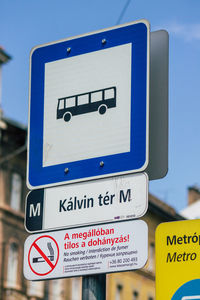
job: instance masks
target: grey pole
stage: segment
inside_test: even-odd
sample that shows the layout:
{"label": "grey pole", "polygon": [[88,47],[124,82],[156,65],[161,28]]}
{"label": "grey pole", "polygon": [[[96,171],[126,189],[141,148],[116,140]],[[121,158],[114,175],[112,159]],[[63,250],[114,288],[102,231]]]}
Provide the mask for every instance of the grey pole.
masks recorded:
{"label": "grey pole", "polygon": [[94,275],[84,276],[82,280],[82,300],[106,300],[106,274],[101,274],[99,275]]}

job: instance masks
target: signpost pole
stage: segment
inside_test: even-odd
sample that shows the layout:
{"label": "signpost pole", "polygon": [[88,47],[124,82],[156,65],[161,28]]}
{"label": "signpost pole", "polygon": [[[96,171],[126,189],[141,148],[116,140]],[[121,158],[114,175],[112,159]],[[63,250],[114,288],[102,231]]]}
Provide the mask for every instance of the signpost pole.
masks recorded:
{"label": "signpost pole", "polygon": [[106,274],[100,274],[98,275],[84,276],[82,282],[82,300],[105,300],[106,298]]}

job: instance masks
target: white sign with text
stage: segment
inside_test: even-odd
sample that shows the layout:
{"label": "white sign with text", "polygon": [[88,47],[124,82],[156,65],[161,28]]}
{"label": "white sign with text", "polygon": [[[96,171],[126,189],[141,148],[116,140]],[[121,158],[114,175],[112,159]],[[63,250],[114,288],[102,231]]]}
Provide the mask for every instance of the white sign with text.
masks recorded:
{"label": "white sign with text", "polygon": [[25,225],[28,232],[38,232],[44,230],[58,229],[63,227],[68,228],[87,225],[133,219],[141,217],[145,214],[148,206],[148,177],[145,172],[132,175],[119,176],[95,181],[85,182],[33,191],[29,192],[26,202],[26,216]]}
{"label": "white sign with text", "polygon": [[48,233],[31,235],[26,239],[24,249],[24,275],[27,280],[39,280],[61,278],[86,275],[94,274],[126,271],[138,269],[142,268],[146,264],[148,252],[148,231],[147,224],[141,220],[136,220],[120,223],[115,223],[102,225],[50,232]]}

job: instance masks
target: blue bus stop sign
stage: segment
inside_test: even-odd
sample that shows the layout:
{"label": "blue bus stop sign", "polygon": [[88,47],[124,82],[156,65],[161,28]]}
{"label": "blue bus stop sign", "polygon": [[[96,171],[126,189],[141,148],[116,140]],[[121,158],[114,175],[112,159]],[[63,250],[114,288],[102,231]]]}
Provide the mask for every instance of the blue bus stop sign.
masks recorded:
{"label": "blue bus stop sign", "polygon": [[200,279],[196,279],[185,283],[176,291],[171,300],[200,300]]}
{"label": "blue bus stop sign", "polygon": [[137,22],[130,23],[48,44],[35,47],[31,52],[30,59],[29,122],[28,131],[28,145],[27,186],[32,189],[69,183],[142,171],[148,166],[148,150],[149,80],[149,24],[145,19]]}

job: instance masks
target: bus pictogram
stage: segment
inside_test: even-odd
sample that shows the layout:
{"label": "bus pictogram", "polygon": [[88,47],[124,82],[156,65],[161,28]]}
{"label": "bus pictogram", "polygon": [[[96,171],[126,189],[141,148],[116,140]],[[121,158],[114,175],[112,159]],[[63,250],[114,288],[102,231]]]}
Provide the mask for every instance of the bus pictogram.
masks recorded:
{"label": "bus pictogram", "polygon": [[58,98],[57,113],[57,119],[61,119],[63,118],[65,122],[69,122],[73,115],[74,116],[84,114],[92,112],[98,111],[100,115],[102,115],[106,113],[107,109],[116,107],[116,87],[108,87],[110,88],[106,88],[88,92],[86,93],[78,94],[61,98]]}

